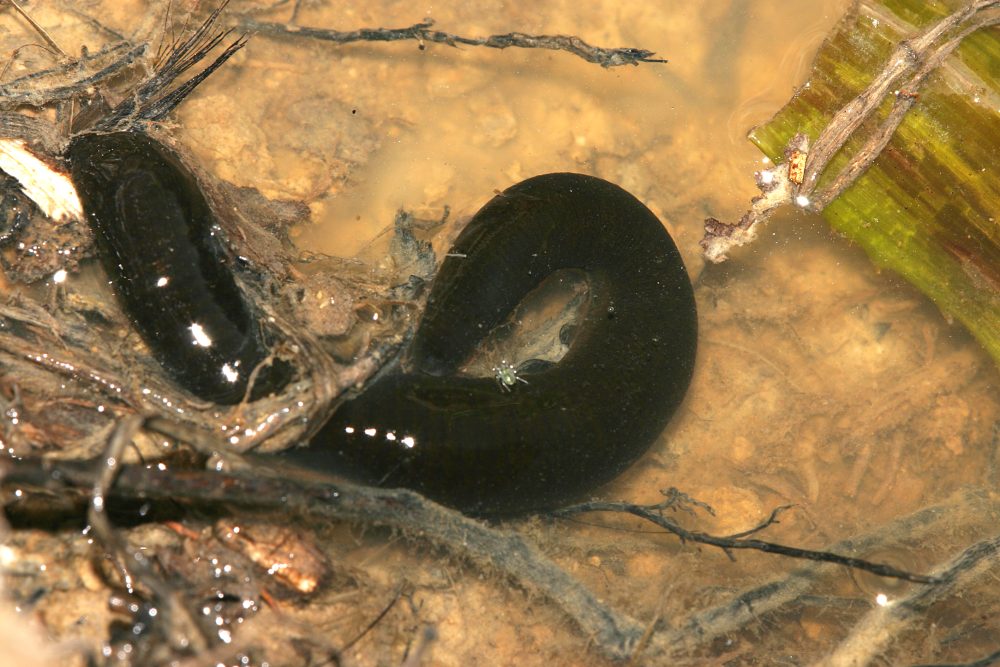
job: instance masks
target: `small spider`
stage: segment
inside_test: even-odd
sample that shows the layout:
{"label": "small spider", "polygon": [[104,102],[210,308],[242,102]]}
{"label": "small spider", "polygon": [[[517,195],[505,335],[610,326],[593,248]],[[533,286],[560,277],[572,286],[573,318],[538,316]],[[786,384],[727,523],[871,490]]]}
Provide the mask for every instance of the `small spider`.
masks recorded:
{"label": "small spider", "polygon": [[502,360],[499,365],[492,368],[497,382],[501,389],[506,392],[510,392],[512,387],[518,382],[529,384],[527,380],[519,376],[516,367],[512,364],[505,360]]}

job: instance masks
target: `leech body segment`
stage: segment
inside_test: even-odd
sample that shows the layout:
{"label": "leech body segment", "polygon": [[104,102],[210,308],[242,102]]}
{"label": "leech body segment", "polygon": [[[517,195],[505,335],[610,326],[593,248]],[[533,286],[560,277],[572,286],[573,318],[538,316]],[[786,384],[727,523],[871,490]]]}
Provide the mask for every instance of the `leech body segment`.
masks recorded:
{"label": "leech body segment", "polygon": [[210,206],[192,173],[172,151],[142,132],[85,133],[73,139],[67,152],[73,180],[94,234],[99,257],[124,310],[162,367],[180,386],[200,398],[222,404],[235,404],[246,398],[250,374],[261,365],[249,396],[251,400],[282,389],[292,376],[291,367],[282,361],[270,363],[270,342],[255,309],[237,285]]}

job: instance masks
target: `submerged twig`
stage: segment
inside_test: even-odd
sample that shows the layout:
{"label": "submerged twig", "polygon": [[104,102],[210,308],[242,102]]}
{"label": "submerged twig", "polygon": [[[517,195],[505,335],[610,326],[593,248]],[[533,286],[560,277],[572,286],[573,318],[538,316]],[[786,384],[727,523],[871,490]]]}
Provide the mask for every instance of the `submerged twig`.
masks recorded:
{"label": "submerged twig", "polygon": [[15,0],[5,0],[22,18],[28,22],[31,26],[45,41],[51,48],[64,58],[68,56],[43,27],[36,22]]}
{"label": "submerged twig", "polygon": [[638,505],[630,503],[597,501],[582,503],[558,510],[552,513],[555,517],[567,517],[584,513],[599,512],[626,513],[647,520],[675,535],[683,541],[715,546],[729,554],[730,550],[749,549],[794,558],[842,565],[854,569],[870,572],[877,575],[916,583],[929,584],[942,583],[938,578],[904,571],[888,565],[825,551],[818,551],[799,548],[747,537],[777,522],[777,515],[788,506],[776,508],[765,521],[751,529],[731,536],[717,536],[687,529],[666,517],[663,512],[671,507],[674,501],[671,496],[665,502],[649,505]]}
{"label": "submerged twig", "polygon": [[[733,248],[745,245],[756,238],[759,224],[767,221],[776,208],[793,203],[800,207],[819,212],[855,182],[872,164],[887,144],[917,97],[917,92],[926,80],[968,35],[985,27],[1000,24],[1000,13],[992,10],[1000,4],[999,0],[978,0],[946,17],[915,38],[900,43],[870,85],[836,113],[810,147],[804,135],[794,136],[785,151],[787,160],[770,170],[757,174],[757,184],[763,194],[753,200],[751,209],[735,224],[726,224],[714,218],[705,219],[705,234],[701,242],[705,257],[711,262],[722,262]],[[861,148],[822,191],[815,192],[819,178],[834,157],[862,124],[876,113],[889,94],[896,98],[888,116],[871,134]],[[908,75],[904,85],[898,85]]]}
{"label": "submerged twig", "polygon": [[[643,633],[643,627],[632,618],[608,608],[581,584],[517,533],[494,528],[427,500],[414,492],[276,478],[256,469],[230,473],[164,470],[126,464],[120,468],[114,486],[107,491],[107,498],[119,500],[170,501],[197,505],[203,508],[236,508],[259,512],[280,512],[283,520],[295,516],[387,526],[441,545],[549,599],[573,620],[585,635],[590,636],[603,653],[616,660],[629,657]],[[98,477],[91,462],[41,460],[6,461],[3,465],[3,487],[21,489],[20,501],[31,500],[30,486],[75,496],[83,502]]]}
{"label": "submerged twig", "polygon": [[594,46],[575,36],[557,35],[533,35],[517,32],[493,35],[480,38],[471,38],[432,29],[434,22],[428,19],[405,28],[366,28],[350,31],[341,31],[279,23],[261,22],[244,16],[239,23],[241,29],[274,36],[300,37],[341,44],[364,41],[388,41],[417,40],[423,50],[425,42],[445,44],[454,47],[463,45],[502,49],[513,47],[558,50],[565,51],[606,68],[643,63],[666,63],[665,59],[654,58],[656,52],[630,47],[611,48]]}
{"label": "submerged twig", "polygon": [[147,49],[146,44],[134,45],[122,42],[108,47],[96,53],[83,56],[79,59],[26,75],[5,84],[0,84],[0,108],[9,109],[23,105],[42,106],[83,96],[92,88],[134,63]]}
{"label": "submerged twig", "polygon": [[[117,476],[111,488],[99,487],[108,501],[175,502],[205,510],[280,512],[283,522],[291,516],[387,526],[432,542],[551,601],[579,626],[601,652],[616,660],[633,656],[644,635],[644,625],[602,603],[585,587],[518,534],[487,525],[437,505],[412,492],[274,477],[256,469],[229,473],[126,465],[117,467]],[[656,632],[648,640],[646,656],[681,653],[803,598],[822,572],[817,564],[743,593],[718,608],[698,611],[673,630]],[[91,502],[89,492],[107,472],[85,461],[6,461],[1,468],[3,489],[19,489],[18,498],[8,497],[7,511],[17,516],[18,503],[31,503],[36,493],[57,493],[63,497],[76,497],[79,503]],[[872,550],[902,534],[912,540],[944,521],[958,524],[954,509],[947,505],[928,508],[868,535],[835,544],[830,550],[847,552]],[[924,606],[952,594],[970,568],[946,567],[934,581],[945,581],[944,587],[928,586],[916,593]],[[978,518],[990,514],[990,503],[969,510],[976,497],[964,497],[954,504]],[[1000,544],[1000,537],[982,544],[993,547],[973,551],[991,558]],[[838,562],[826,559],[822,566]]]}
{"label": "submerged twig", "polygon": [[[814,145],[806,166],[805,178],[799,194],[808,198],[810,209],[821,211],[866,171],[881,153],[918,97],[917,93],[929,75],[971,34],[983,28],[1000,23],[1000,13],[992,12],[974,13],[980,9],[1000,4],[995,1],[977,3],[971,7],[956,13],[965,23],[944,21],[919,39],[903,44],[890,59],[890,69],[895,62],[905,61],[904,55],[911,54],[920,66],[895,93],[893,107],[888,116],[872,134],[851,161],[836,175],[831,183],[818,193],[813,194],[819,176],[829,162],[850,136],[850,132],[836,134],[831,130],[829,145],[819,143],[828,133],[823,133]],[[864,100],[866,106],[856,115],[866,119],[878,109],[886,92],[884,87],[877,91],[878,95],[869,95]],[[836,128],[850,120],[848,127],[852,133],[859,123],[853,116],[857,112],[848,105],[829,124]],[[933,49],[929,45],[945,30],[955,25],[963,25],[959,33]],[[899,77],[893,76],[886,85],[894,85]]]}
{"label": "submerged twig", "polygon": [[[648,655],[687,655],[725,635],[739,631],[759,622],[764,615],[791,608],[804,601],[808,593],[818,582],[823,572],[828,571],[829,564],[811,564],[743,591],[720,604],[693,612],[670,629],[657,635],[651,643]],[[886,524],[866,534],[858,535],[829,546],[828,550],[844,552],[868,552],[902,540],[915,543],[923,541],[929,536],[941,532],[943,525],[954,531],[972,521],[990,523],[998,510],[997,503],[981,492],[967,491],[957,494],[945,503],[924,508]],[[939,586],[933,586],[917,589],[937,596]]]}

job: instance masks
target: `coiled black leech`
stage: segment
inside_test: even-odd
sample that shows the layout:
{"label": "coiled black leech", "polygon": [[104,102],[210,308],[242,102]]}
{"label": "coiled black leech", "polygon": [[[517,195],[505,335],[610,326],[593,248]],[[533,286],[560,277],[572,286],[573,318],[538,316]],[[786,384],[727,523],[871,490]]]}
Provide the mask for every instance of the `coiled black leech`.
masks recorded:
{"label": "coiled black leech", "polygon": [[194,176],[173,152],[144,133],[130,131],[82,134],[73,139],[67,152],[72,178],[94,234],[99,257],[125,311],[161,365],[177,383],[200,398],[222,404],[236,404],[245,398],[252,371],[261,365],[250,392],[251,401],[281,389],[292,378],[291,366],[279,360],[262,365],[270,355],[272,342],[259,322],[259,315],[237,285],[212,211]]}
{"label": "coiled black leech", "polygon": [[[356,398],[343,404],[307,447],[284,453],[292,461],[386,487],[406,487],[473,515],[513,515],[557,507],[614,478],[647,449],[683,400],[693,372],[698,322],[692,288],[677,247],[654,214],[625,190],[604,180],[579,174],[557,173],[532,178],[513,186],[489,202],[467,224],[435,278],[428,302],[402,371],[383,375]],[[481,343],[543,279],[560,269],[580,269],[587,278],[589,303],[572,347],[560,361],[501,392],[494,377],[467,377],[456,373]]]}

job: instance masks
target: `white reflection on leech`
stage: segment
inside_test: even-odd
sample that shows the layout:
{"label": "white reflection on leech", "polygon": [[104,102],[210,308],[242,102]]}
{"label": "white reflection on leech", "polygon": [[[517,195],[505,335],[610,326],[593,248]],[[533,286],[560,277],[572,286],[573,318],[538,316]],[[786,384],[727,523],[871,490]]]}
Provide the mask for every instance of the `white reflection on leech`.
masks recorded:
{"label": "white reflection on leech", "polygon": [[157,288],[158,287],[165,287],[169,282],[169,278],[165,276],[160,276],[162,277],[159,277],[156,283]]}
{"label": "white reflection on leech", "polygon": [[199,323],[193,323],[188,327],[192,335],[194,344],[203,347],[210,347],[213,342],[211,338]]}
{"label": "white reflection on leech", "polygon": [[221,371],[227,381],[231,383],[235,383],[239,379],[239,375],[238,371],[233,368],[230,364],[226,363],[222,367]]}
{"label": "white reflection on leech", "polygon": [[[392,442],[397,442],[405,448],[410,449],[414,448],[416,444],[416,438],[410,435],[399,437],[395,431],[385,431],[385,440]],[[369,427],[362,430],[361,432],[368,437],[375,437],[378,433],[378,429],[374,427]],[[357,431],[356,427],[348,425],[344,427],[344,432],[349,435],[354,435]]]}

